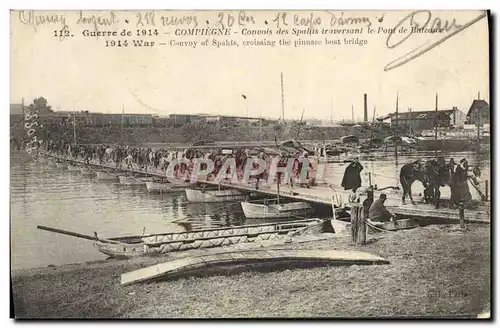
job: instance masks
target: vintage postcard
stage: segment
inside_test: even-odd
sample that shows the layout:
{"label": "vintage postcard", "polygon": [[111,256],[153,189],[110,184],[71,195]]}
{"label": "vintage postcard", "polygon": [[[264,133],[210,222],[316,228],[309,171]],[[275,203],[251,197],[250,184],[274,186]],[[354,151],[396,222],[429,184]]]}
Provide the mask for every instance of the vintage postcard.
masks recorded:
{"label": "vintage postcard", "polygon": [[491,252],[490,55],[489,12],[485,10],[440,11],[278,10],[189,11],[129,10],[10,10],[10,188],[11,287],[14,318],[159,318],[490,318],[491,292]]}

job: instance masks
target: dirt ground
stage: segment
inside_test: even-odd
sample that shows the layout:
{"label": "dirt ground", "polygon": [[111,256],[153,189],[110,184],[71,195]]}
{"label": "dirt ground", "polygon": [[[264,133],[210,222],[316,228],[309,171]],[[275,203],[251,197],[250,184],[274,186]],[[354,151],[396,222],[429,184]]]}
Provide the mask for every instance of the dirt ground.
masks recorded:
{"label": "dirt ground", "polygon": [[469,225],[467,231],[460,231],[456,225],[434,225],[411,230],[368,235],[368,245],[355,247],[349,244],[349,236],[301,244],[288,244],[283,248],[360,250],[384,257],[390,261],[390,265],[350,266],[335,266],[304,269],[291,269],[271,272],[251,271],[234,274],[186,278],[125,286],[120,286],[120,274],[163,261],[167,258],[144,258],[122,261],[114,260],[23,270],[11,272],[16,318],[258,318],[377,317],[398,317],[417,316],[440,317],[474,317],[490,308],[490,225]]}

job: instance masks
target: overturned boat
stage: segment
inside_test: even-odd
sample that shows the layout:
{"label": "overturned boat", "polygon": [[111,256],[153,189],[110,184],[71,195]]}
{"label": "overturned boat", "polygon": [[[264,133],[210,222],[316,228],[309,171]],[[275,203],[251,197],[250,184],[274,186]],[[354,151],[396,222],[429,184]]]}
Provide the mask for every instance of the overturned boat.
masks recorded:
{"label": "overturned boat", "polygon": [[313,213],[313,209],[308,203],[304,202],[276,203],[271,203],[270,204],[268,200],[264,200],[263,203],[253,202],[241,202],[242,209],[246,218],[258,218],[258,219],[275,218],[305,217],[305,216]]}
{"label": "overturned boat", "polygon": [[189,202],[200,203],[211,203],[232,201],[236,201],[245,200],[247,197],[247,193],[236,189],[201,189],[185,188],[186,196]]}
{"label": "overturned boat", "polygon": [[250,270],[254,270],[257,266],[273,270],[289,268],[311,267],[337,265],[378,265],[391,263],[387,259],[368,253],[356,251],[328,250],[306,250],[274,249],[272,250],[248,250],[193,256],[178,259],[170,260],[166,262],[128,272],[121,275],[121,284],[125,285],[157,279],[161,277],[185,277],[197,272],[203,272],[204,275],[211,273],[216,273],[218,269],[222,269],[227,265],[237,265],[244,269]]}

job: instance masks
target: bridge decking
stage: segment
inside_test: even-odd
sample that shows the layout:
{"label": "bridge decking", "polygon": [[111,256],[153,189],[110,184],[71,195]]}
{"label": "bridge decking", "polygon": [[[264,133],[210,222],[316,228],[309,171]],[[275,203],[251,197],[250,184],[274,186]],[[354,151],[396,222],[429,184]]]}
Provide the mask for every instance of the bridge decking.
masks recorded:
{"label": "bridge decking", "polygon": [[[411,205],[408,200],[408,205],[401,205],[401,191],[389,190],[379,191],[375,190],[375,199],[381,193],[387,194],[386,206],[390,212],[404,216],[410,216],[423,220],[427,219],[432,220],[438,220],[440,219],[452,222],[459,222],[459,215],[458,210],[448,209],[444,204],[441,208],[436,209],[431,205],[422,203],[418,194],[412,194],[417,205]],[[321,184],[308,188],[295,186],[294,188],[288,185],[280,185],[279,197],[284,197],[292,199],[331,206],[333,191],[327,184]],[[278,186],[275,184],[261,184],[257,190],[254,180],[247,184],[239,181],[216,181],[204,179],[198,179],[197,182],[209,185],[216,186],[239,189],[240,190],[272,196],[275,198],[278,196]],[[491,209],[489,202],[479,202],[479,206],[477,210],[465,210],[465,220],[469,222],[490,223]],[[117,170],[123,172],[154,176],[161,178],[166,179],[166,172],[158,170],[144,171],[122,167],[118,169],[113,165],[109,164],[100,164],[90,162],[91,166]],[[348,199],[349,192],[344,190],[339,186],[333,186],[335,192],[341,195],[344,200]],[[87,165],[84,161],[49,155],[48,156],[72,163]],[[446,195],[441,200],[447,200]]]}

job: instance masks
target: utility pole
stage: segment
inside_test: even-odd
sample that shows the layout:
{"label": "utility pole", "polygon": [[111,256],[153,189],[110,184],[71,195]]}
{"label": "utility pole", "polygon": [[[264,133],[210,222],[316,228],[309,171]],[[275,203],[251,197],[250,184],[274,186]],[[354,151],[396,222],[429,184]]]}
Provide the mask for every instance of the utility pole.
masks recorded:
{"label": "utility pole", "polygon": [[367,99],[367,95],[365,92],[364,97],[364,120],[363,120],[365,123],[368,122],[368,106]]}
{"label": "utility pole", "polygon": [[437,159],[437,149],[438,129],[438,93],[436,93],[435,106],[435,118],[434,122],[435,128],[435,146],[436,144],[435,155]]}
{"label": "utility pole", "polygon": [[73,112],[73,130],[74,142],[75,147],[77,143],[76,136],[76,112]]}
{"label": "utility pole", "polygon": [[413,135],[412,130],[412,109],[410,108],[408,108],[409,124],[409,131],[410,135]]}
{"label": "utility pole", "polygon": [[[398,107],[400,105],[398,104],[399,98],[399,91],[397,92],[396,107],[396,125],[395,132],[396,136],[397,138],[398,137],[399,133],[398,134],[399,126]],[[395,153],[396,163],[397,161],[398,151],[397,147],[398,143],[398,138],[397,139],[396,137],[395,142]]]}
{"label": "utility pole", "polygon": [[[476,113],[477,129],[477,137],[478,149],[478,153],[480,150],[480,112],[478,108]],[[478,100],[480,100],[480,93],[478,90]]]}
{"label": "utility pole", "polygon": [[262,146],[262,108],[261,110],[259,122],[259,130],[260,142],[260,146]]}
{"label": "utility pole", "polygon": [[120,134],[120,145],[123,145],[123,133],[124,117],[124,106],[122,103],[122,113],[121,117]]}
{"label": "utility pole", "polygon": [[476,109],[476,113],[477,127],[477,142],[478,152],[480,151],[481,145],[480,127],[480,113],[479,109]]}

